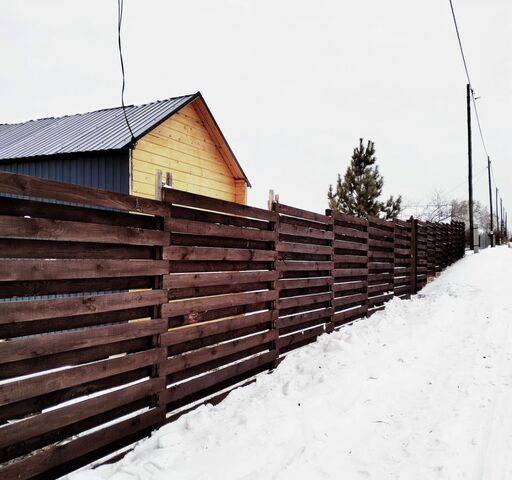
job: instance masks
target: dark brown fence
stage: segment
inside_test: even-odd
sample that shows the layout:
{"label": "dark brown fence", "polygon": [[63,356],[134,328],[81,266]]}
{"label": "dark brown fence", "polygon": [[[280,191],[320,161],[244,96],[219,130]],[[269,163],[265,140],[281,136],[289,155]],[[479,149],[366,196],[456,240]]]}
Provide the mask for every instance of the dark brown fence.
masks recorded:
{"label": "dark brown fence", "polygon": [[277,307],[279,315],[277,325],[279,334],[278,349],[281,354],[313,340],[325,331],[325,326],[330,323],[333,314],[332,301],[332,273],[334,268],[332,244],[334,236],[331,217],[275,203],[273,209],[278,215],[277,223],[278,241],[276,248],[278,256],[277,267],[279,278],[277,285],[279,296]]}
{"label": "dark brown fence", "polygon": [[275,246],[277,235],[275,227],[277,215],[273,212],[213,199],[179,191],[166,189],[164,193],[164,201],[170,208],[170,216],[165,229],[170,232],[170,244],[164,248],[163,257],[169,261],[170,274],[163,283],[168,290],[169,302],[162,307],[162,316],[168,319],[169,330],[161,336],[161,345],[167,348],[168,357],[160,367],[160,374],[166,378],[167,388],[162,398],[168,412],[175,417],[180,410],[243,381],[272,366],[277,357],[277,330],[273,327],[278,313],[275,307],[277,292],[275,286],[277,279]]}
{"label": "dark brown fence", "polygon": [[464,224],[434,224],[415,221],[386,221],[372,217],[366,220],[334,212],[318,214],[273,202],[269,211],[165,188],[161,202],[0,172],[0,196],[0,216],[0,479],[54,478],[89,463],[120,452],[161,425],[204,402],[218,403],[234,387],[252,381],[257,373],[273,368],[286,353],[351,321],[374,313],[393,297],[408,298],[438,272],[464,255]]}

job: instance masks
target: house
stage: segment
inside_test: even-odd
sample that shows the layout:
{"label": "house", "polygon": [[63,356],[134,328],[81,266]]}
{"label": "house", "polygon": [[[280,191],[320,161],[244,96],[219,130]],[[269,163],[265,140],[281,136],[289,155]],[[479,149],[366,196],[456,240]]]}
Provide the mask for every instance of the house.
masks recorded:
{"label": "house", "polygon": [[217,198],[246,204],[249,181],[200,93],[196,94],[178,97],[137,106],[132,105],[124,108],[134,137],[129,130],[121,107],[55,118],[47,118],[16,124],[0,124],[0,170],[140,196],[155,199],[157,171],[161,172],[164,179],[169,171],[172,175],[172,183],[174,188]]}

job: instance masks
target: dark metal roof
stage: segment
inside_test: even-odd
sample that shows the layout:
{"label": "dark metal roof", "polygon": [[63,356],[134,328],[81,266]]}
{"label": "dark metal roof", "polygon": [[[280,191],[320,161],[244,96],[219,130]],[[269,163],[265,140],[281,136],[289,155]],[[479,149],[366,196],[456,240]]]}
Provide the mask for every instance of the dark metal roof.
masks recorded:
{"label": "dark metal roof", "polygon": [[[87,152],[111,150],[117,150],[130,146],[131,138],[121,107],[54,118],[39,119],[17,124],[0,124],[0,160],[8,160],[68,153]],[[138,106],[131,105],[126,107],[126,112],[136,140],[196,98],[200,96],[199,92],[192,95],[182,96]]]}

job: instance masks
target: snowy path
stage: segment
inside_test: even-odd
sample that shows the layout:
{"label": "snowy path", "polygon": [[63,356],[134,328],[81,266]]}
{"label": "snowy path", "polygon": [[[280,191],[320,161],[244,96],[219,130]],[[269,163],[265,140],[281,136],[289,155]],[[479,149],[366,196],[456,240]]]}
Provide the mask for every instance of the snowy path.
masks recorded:
{"label": "snowy path", "polygon": [[386,310],[331,335],[324,335],[317,342],[290,355],[272,375],[263,375],[256,384],[234,391],[221,405],[203,407],[165,427],[117,464],[74,474],[73,480],[107,479],[111,480],[158,479],[214,480],[321,479],[367,480],[400,479],[407,480],[456,479],[495,480],[512,478],[512,289],[512,249],[500,247],[464,259],[450,268],[411,301],[391,300]]}

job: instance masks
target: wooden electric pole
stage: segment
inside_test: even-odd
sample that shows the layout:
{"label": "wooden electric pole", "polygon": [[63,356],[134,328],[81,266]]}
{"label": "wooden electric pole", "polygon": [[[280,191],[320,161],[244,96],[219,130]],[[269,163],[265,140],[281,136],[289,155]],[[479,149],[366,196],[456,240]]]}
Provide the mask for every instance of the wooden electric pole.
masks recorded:
{"label": "wooden electric pole", "polygon": [[503,235],[504,224],[503,213],[503,208],[502,199],[500,196],[500,214],[501,220],[500,227],[500,231]]}
{"label": "wooden electric pole", "polygon": [[493,202],[492,195],[491,174],[491,163],[489,155],[488,157],[488,186],[489,190],[490,212],[490,231],[491,243],[491,247],[494,247],[495,244],[494,239],[493,216]]}
{"label": "wooden electric pole", "polygon": [[496,230],[500,231],[499,230],[499,208],[498,197],[498,193],[499,191],[497,186],[496,188],[496,200],[495,204],[496,208]]}
{"label": "wooden electric pole", "polygon": [[471,124],[471,108],[470,104],[471,96],[471,86],[468,82],[467,87],[467,119],[468,141],[468,174],[469,196],[468,206],[469,212],[469,220],[470,240],[469,245],[471,250],[474,250],[474,231],[473,208],[473,195],[472,154],[472,147]]}

